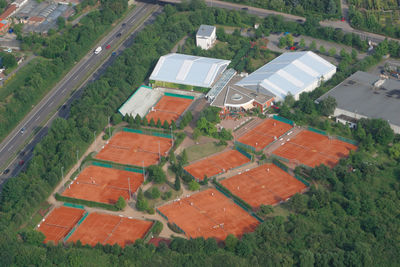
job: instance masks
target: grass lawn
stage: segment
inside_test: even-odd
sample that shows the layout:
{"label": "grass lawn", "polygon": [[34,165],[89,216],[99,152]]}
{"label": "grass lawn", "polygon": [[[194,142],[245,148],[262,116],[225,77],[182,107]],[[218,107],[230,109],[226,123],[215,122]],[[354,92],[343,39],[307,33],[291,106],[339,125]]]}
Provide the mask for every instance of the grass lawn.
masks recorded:
{"label": "grass lawn", "polygon": [[261,217],[264,219],[267,219],[272,218],[278,216],[284,217],[285,221],[290,214],[291,213],[286,206],[288,205],[286,203],[282,203],[282,204],[274,206],[273,208],[274,210],[273,212],[267,215]]}
{"label": "grass lawn", "polygon": [[208,143],[196,145],[191,146],[187,148],[186,149],[187,154],[188,158],[188,162],[190,162],[203,158],[221,151],[224,150],[226,146],[220,146],[216,145],[216,142],[211,142],[209,143]]}

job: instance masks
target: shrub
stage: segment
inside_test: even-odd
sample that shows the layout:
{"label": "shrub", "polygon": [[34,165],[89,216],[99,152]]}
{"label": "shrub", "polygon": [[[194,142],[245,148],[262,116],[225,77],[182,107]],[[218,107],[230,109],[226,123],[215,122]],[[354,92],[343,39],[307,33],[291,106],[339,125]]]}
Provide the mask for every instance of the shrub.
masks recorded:
{"label": "shrub", "polygon": [[156,236],[160,234],[163,228],[163,224],[159,221],[156,221],[153,226],[152,229],[152,234]]}
{"label": "shrub", "polygon": [[125,200],[121,195],[118,199],[116,204],[115,205],[117,209],[122,210],[126,207],[126,202]]}
{"label": "shrub", "polygon": [[189,190],[194,191],[196,191],[200,189],[200,184],[193,180],[189,182]]}

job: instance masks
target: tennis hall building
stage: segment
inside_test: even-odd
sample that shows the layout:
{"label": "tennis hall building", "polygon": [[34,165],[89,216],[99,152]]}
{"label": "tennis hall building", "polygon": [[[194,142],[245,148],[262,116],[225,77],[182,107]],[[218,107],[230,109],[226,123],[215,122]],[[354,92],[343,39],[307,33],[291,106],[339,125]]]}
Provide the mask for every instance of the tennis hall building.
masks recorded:
{"label": "tennis hall building", "polygon": [[326,60],[310,51],[294,52],[285,53],[276,58],[239,81],[236,85],[260,94],[273,96],[276,101],[282,101],[289,94],[293,95],[297,101],[301,93],[306,92],[310,92],[319,86],[321,82],[329,80],[336,72],[336,67]]}
{"label": "tennis hall building", "polygon": [[149,79],[151,85],[155,86],[164,87],[186,89],[193,89],[194,87],[205,88],[211,88],[216,81],[225,70],[230,63],[229,60],[202,57],[175,53],[171,53],[164,56],[160,57]]}

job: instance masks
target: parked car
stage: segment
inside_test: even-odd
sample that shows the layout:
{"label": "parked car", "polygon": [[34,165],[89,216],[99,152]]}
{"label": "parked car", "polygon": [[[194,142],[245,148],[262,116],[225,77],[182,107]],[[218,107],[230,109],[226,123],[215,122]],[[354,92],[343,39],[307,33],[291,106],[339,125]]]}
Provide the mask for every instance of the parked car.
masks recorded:
{"label": "parked car", "polygon": [[121,37],[122,33],[120,31],[118,34],[117,32],[116,38],[117,38]]}
{"label": "parked car", "polygon": [[111,55],[113,56],[116,56],[117,53],[114,51],[114,53],[113,51]]}
{"label": "parked car", "polygon": [[344,17],[342,17],[341,20],[342,22],[346,21]]}
{"label": "parked car", "polygon": [[110,49],[111,47],[110,43],[109,45],[106,46],[106,49]]}
{"label": "parked car", "polygon": [[247,11],[248,9],[248,7],[243,7],[242,10]]}
{"label": "parked car", "polygon": [[3,174],[8,174],[10,171],[10,169],[5,169],[3,172]]}
{"label": "parked car", "polygon": [[20,131],[21,134],[24,134],[25,130],[24,126]]}
{"label": "parked car", "polygon": [[24,160],[20,160],[19,163],[20,167],[21,166],[23,165],[25,161]]}

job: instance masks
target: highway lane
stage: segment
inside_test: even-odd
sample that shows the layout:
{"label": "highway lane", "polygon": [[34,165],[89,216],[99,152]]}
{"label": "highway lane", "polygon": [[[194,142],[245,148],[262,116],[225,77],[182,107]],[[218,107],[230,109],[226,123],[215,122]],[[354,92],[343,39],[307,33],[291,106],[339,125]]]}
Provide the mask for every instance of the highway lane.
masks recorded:
{"label": "highway lane", "polygon": [[[118,54],[126,48],[128,44],[131,44],[136,33],[142,29],[143,25],[124,38],[126,34],[130,32],[132,27],[138,22],[142,20],[143,16],[155,9],[159,11],[161,7],[144,3],[137,3],[136,8],[126,16],[127,17],[94,47],[101,45],[103,50],[100,54],[96,55],[92,51],[88,53],[52,91],[36,106],[3,142],[0,146],[0,166],[4,166],[7,161],[18,152],[19,156],[3,169],[11,169],[7,175],[0,175],[0,185],[6,179],[16,175],[26,166],[26,162],[31,158],[32,150],[35,144],[41,140],[47,133],[48,126],[55,117],[67,117],[70,103],[81,95],[81,89],[87,82],[98,78],[111,63]],[[86,79],[84,83],[80,85],[90,71],[106,58],[108,59],[99,67],[99,71],[95,72]],[[113,56],[107,55],[105,47],[111,45],[110,51],[116,51],[117,55]],[[21,151],[16,151],[29,139],[33,134],[32,142],[26,145]],[[53,113],[59,106],[58,110],[42,128],[39,127],[49,119],[49,115]],[[72,92],[76,87],[77,89],[70,97],[63,106],[62,103]],[[119,42],[121,38],[126,39],[118,47],[114,46]],[[154,19],[154,15],[145,22],[148,23]],[[20,165],[22,159],[25,163]],[[20,132],[23,127],[25,132]],[[116,36],[121,32],[121,36]]]}

